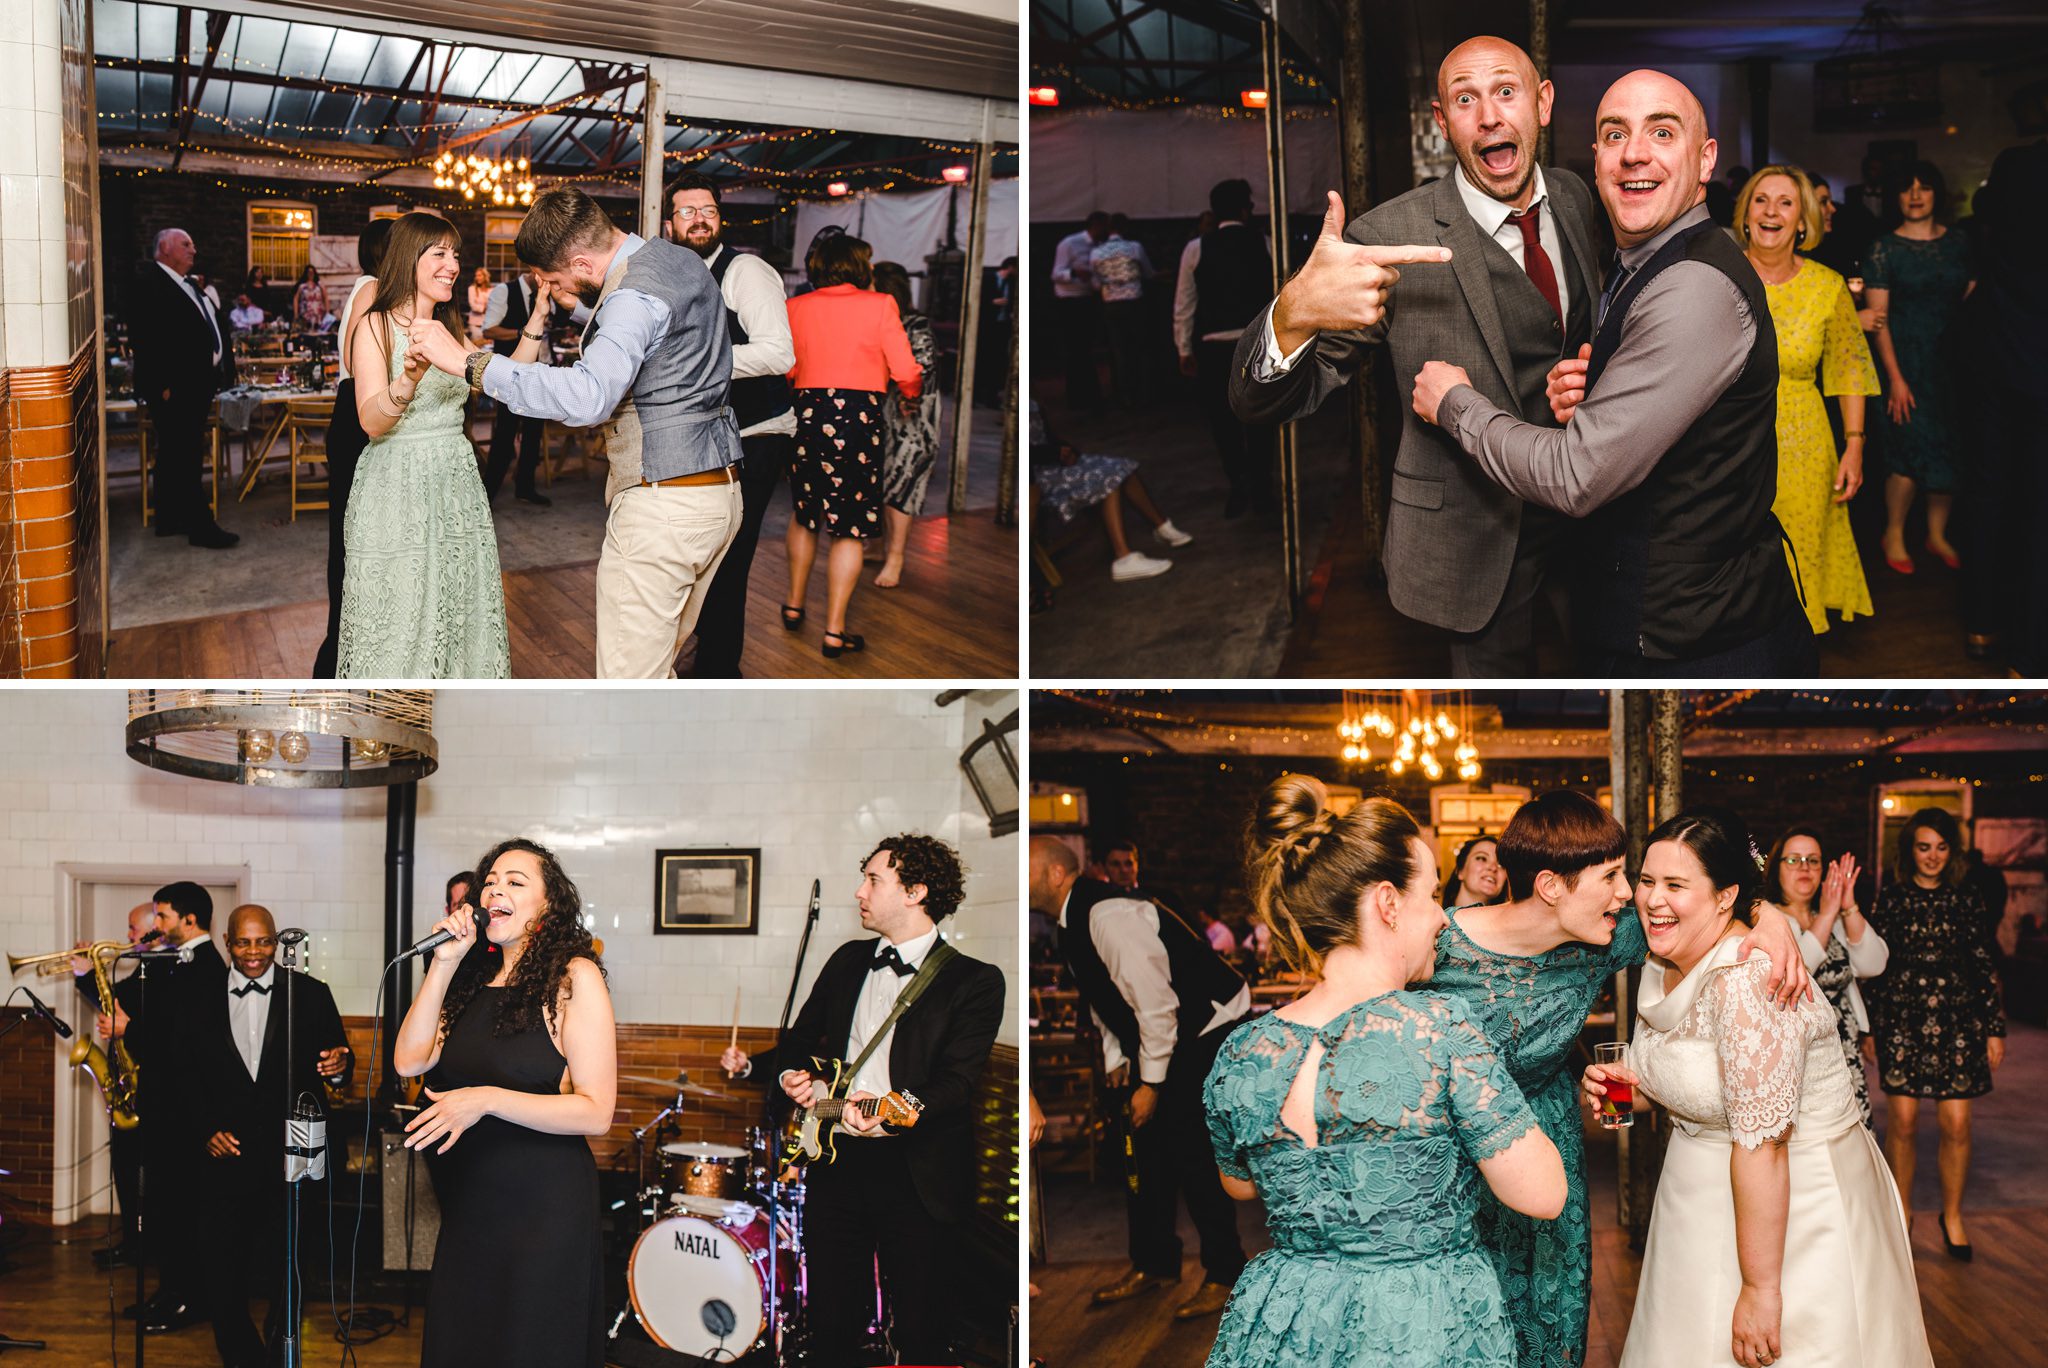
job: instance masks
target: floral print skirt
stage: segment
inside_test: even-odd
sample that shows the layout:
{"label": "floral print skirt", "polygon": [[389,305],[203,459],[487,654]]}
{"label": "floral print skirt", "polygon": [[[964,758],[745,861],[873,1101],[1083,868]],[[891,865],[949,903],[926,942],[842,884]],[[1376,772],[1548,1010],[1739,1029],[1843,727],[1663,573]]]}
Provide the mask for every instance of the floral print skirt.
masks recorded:
{"label": "floral print skirt", "polygon": [[800,525],[813,532],[859,539],[879,535],[883,529],[883,478],[885,466],[884,392],[815,388],[794,391],[796,457],[790,474],[794,515]]}

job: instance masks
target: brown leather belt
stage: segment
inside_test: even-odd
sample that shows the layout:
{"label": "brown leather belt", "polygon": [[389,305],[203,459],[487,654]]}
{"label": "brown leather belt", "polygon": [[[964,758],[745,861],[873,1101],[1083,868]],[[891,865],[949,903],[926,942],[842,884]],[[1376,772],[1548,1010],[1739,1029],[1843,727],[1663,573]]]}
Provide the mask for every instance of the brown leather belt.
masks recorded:
{"label": "brown leather belt", "polygon": [[716,470],[652,481],[642,478],[639,483],[641,487],[690,487],[734,483],[737,478],[734,467],[726,466]]}

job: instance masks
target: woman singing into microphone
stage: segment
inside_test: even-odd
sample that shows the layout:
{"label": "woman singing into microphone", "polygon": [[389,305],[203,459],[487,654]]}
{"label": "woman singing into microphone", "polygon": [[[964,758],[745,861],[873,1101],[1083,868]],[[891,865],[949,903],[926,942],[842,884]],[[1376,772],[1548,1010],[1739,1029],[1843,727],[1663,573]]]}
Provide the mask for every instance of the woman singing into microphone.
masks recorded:
{"label": "woman singing into microphone", "polygon": [[550,850],[526,839],[511,839],[493,848],[478,867],[476,903],[488,919],[482,936],[503,952],[494,958],[483,951],[468,908],[436,924],[453,938],[438,946],[394,1044],[394,1065],[404,1077],[427,1075],[430,1105],[408,1125],[406,1146],[437,1156],[434,1181],[443,1219],[430,1281],[422,1368],[458,1368],[486,1362],[496,1368],[602,1368],[602,1273],[597,1170],[585,1137],[606,1133],[614,1110],[617,1062],[612,1004],[590,933],[582,924],[580,895]]}

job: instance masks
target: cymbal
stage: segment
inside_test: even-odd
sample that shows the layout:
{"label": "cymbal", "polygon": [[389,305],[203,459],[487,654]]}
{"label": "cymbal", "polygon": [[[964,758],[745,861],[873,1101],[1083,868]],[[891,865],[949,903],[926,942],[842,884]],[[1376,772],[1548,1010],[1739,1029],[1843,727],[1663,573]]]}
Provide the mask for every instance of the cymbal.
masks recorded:
{"label": "cymbal", "polygon": [[689,1082],[685,1074],[670,1078],[657,1078],[639,1075],[620,1075],[620,1081],[637,1083],[679,1093],[717,1100],[732,1100],[731,1094]]}

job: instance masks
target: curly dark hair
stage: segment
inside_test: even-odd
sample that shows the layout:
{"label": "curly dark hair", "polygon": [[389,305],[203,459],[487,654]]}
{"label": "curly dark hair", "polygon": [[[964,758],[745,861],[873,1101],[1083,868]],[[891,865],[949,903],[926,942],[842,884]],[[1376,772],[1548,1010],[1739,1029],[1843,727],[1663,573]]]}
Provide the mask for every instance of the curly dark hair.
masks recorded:
{"label": "curly dark hair", "polygon": [[[499,858],[511,850],[533,854],[541,865],[545,907],[528,933],[526,946],[505,986],[507,991],[496,1018],[493,1036],[508,1036],[555,1023],[557,1000],[566,985],[571,960],[586,958],[605,974],[591,934],[581,920],[581,896],[551,850],[526,838],[513,838],[500,842],[483,857],[473,876],[472,886],[479,904],[486,877]],[[496,963],[485,951],[481,935],[457,966],[444,998],[440,1024],[444,1037],[476,994],[496,972]]]}
{"label": "curly dark hair", "polygon": [[915,833],[905,833],[882,840],[862,863],[863,868],[877,854],[886,853],[905,890],[920,884],[927,890],[922,909],[935,923],[955,911],[964,898],[964,872],[955,849],[937,838]]}

